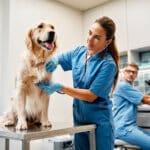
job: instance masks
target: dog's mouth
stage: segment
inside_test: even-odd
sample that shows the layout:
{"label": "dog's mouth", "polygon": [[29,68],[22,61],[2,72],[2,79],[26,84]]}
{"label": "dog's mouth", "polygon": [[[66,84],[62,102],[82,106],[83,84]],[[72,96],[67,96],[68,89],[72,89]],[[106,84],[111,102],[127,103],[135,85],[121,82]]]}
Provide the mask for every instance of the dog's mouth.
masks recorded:
{"label": "dog's mouth", "polygon": [[42,41],[38,39],[38,42],[40,45],[48,50],[53,50],[55,45],[53,41]]}
{"label": "dog's mouth", "polygon": [[55,32],[51,31],[47,34],[47,36],[46,40],[41,40],[39,39],[37,40],[40,45],[48,50],[53,50],[55,47],[55,41],[54,43],[55,36]]}

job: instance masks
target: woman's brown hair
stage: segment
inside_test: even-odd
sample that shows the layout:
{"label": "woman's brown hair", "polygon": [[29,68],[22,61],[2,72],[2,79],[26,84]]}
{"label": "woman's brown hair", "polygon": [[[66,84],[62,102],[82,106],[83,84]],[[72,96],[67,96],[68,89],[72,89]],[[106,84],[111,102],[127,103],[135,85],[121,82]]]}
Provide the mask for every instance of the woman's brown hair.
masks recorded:
{"label": "woman's brown hair", "polygon": [[116,26],[114,22],[111,18],[104,16],[100,18],[94,21],[96,22],[94,23],[98,23],[101,27],[103,27],[106,33],[106,40],[112,39],[112,41],[107,47],[107,51],[110,52],[116,64],[117,68],[117,74],[116,74],[113,86],[113,89],[111,90],[114,90],[117,83],[118,78],[119,74],[119,54],[115,41],[115,36]]}

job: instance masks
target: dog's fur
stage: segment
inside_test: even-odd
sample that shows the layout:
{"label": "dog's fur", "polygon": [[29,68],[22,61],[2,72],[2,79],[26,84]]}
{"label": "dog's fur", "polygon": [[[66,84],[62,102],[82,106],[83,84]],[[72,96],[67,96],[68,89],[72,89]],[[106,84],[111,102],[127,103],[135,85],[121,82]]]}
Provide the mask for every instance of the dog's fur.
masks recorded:
{"label": "dog's fur", "polygon": [[21,59],[21,65],[15,80],[15,87],[14,94],[11,98],[11,106],[10,110],[3,115],[0,122],[7,126],[14,125],[16,125],[16,129],[23,130],[28,128],[28,124],[31,123],[35,123],[39,122],[43,126],[51,126],[51,124],[48,118],[49,95],[45,94],[38,86],[36,86],[35,82],[42,81],[50,81],[51,79],[51,74],[45,72],[44,66],[48,59],[50,59],[53,55],[56,50],[57,46],[56,39],[57,39],[55,30],[53,25],[46,23],[41,23],[36,27],[34,28],[29,30],[26,41],[27,49],[23,54],[23,56]]}

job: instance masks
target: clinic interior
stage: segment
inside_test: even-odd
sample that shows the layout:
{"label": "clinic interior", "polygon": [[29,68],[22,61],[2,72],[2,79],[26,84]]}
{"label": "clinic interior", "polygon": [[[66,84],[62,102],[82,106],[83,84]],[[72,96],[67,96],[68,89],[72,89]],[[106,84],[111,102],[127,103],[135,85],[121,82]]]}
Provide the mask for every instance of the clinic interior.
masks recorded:
{"label": "clinic interior", "polygon": [[[45,21],[54,24],[58,35],[58,53],[68,50],[77,45],[85,43],[89,27],[95,19],[101,16],[109,16],[115,21],[117,29],[116,32],[116,41],[120,55],[120,67],[123,68],[125,62],[136,62],[140,67],[139,73],[134,85],[140,90],[146,94],[149,90],[149,86],[145,82],[145,80],[150,80],[150,37],[149,39],[150,31],[150,1],[148,0],[95,0],[95,2],[91,2],[90,0],[83,0],[81,1],[71,0],[67,2],[67,0],[0,0],[0,71],[0,95],[1,99],[0,108],[0,115],[9,104],[9,97],[12,95],[13,83],[18,63],[17,60],[22,51],[26,49],[25,42],[27,31],[34,25],[40,22]],[[49,115],[53,123],[59,121],[66,122],[72,122],[72,98],[65,95],[60,95],[56,93],[51,96]],[[54,74],[53,79],[66,84],[72,86],[71,74],[70,72],[64,73],[58,68]],[[32,142],[32,149],[40,150],[41,143],[48,143],[46,139],[41,141]],[[16,149],[17,143],[15,146],[12,141],[14,149]],[[60,103],[60,98],[61,100],[61,106]]]}

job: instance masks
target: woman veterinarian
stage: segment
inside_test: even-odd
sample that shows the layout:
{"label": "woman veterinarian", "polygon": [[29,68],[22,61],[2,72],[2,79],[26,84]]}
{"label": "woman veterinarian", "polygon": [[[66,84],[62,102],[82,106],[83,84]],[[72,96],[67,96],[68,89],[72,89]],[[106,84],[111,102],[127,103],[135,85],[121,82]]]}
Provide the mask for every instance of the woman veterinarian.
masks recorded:
{"label": "woman veterinarian", "polygon": [[[77,125],[91,124],[93,123],[97,125],[96,132],[96,150],[113,150],[114,146],[114,134],[113,130],[112,107],[111,109],[112,104],[109,98],[109,94],[113,86],[113,89],[116,84],[118,76],[118,63],[119,57],[117,49],[115,43],[115,24],[111,18],[105,17],[101,17],[94,22],[89,30],[89,33],[86,46],[79,46],[72,50],[66,53],[60,55],[56,58],[51,59],[46,65],[46,72],[53,72],[56,68],[58,63],[62,67],[64,71],[72,70],[74,88],[70,87],[57,83],[49,82],[51,83],[40,82],[36,84],[48,94],[51,94],[56,91],[60,91],[74,98],[73,106],[73,110],[74,124]],[[90,150],[89,139],[89,133],[87,132],[75,134],[75,150]]]}

